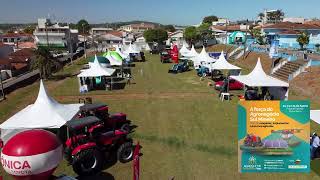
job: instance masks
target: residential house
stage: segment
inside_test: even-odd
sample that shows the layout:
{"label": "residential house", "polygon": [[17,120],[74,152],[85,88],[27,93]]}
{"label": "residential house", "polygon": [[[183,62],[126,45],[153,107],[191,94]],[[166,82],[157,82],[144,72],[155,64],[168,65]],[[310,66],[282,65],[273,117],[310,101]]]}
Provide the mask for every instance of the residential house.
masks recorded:
{"label": "residential house", "polygon": [[320,43],[320,26],[315,24],[302,24],[286,22],[282,22],[280,23],[269,25],[264,25],[261,30],[266,36],[269,43],[273,40],[279,40],[279,43],[280,47],[287,48],[298,48],[300,47],[297,41],[296,42],[297,37],[302,33],[300,32],[305,32],[310,35],[310,41],[308,46],[306,46],[310,49],[314,49],[315,45]]}
{"label": "residential house", "polygon": [[0,42],[1,42],[8,45],[15,46],[19,46],[19,43],[24,42],[33,42],[33,38],[31,34],[22,33],[16,32],[18,33],[9,33],[0,35]]}
{"label": "residential house", "polygon": [[227,19],[223,18],[218,18],[218,20],[217,21],[213,21],[212,24],[214,26],[223,26],[231,24],[229,23],[231,22]]}

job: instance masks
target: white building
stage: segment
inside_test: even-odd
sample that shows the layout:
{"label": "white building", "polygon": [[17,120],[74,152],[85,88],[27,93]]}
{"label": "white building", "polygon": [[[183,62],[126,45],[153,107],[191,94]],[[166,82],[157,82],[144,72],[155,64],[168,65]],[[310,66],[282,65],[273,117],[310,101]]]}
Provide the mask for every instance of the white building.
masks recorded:
{"label": "white building", "polygon": [[279,18],[276,18],[272,15],[278,11],[280,10],[267,10],[266,8],[262,14],[264,15],[262,17],[258,17],[262,22],[262,24],[272,24],[280,22],[282,22],[284,18],[284,16],[280,16]]}
{"label": "white building", "polygon": [[120,30],[128,32],[131,32],[140,33],[150,29],[154,29],[155,27],[155,25],[150,23],[140,23],[138,24],[133,24],[125,25],[120,27]]}
{"label": "white building", "polygon": [[49,19],[38,19],[38,25],[33,33],[35,37],[35,39],[37,46],[46,46],[49,44],[50,47],[65,48],[71,49],[68,48],[72,47],[69,45],[72,45],[74,51],[76,48],[76,46],[78,42],[78,30],[70,29],[70,27],[68,26],[60,26],[58,23],[52,24]]}
{"label": "white building", "polygon": [[100,35],[105,34],[111,31],[113,31],[113,29],[111,28],[99,27],[97,28],[91,28],[90,30],[90,34],[93,35]]}
{"label": "white building", "polygon": [[224,26],[230,24],[230,21],[228,19],[222,18],[218,18],[218,21],[214,21],[213,20],[212,25],[217,26]]}

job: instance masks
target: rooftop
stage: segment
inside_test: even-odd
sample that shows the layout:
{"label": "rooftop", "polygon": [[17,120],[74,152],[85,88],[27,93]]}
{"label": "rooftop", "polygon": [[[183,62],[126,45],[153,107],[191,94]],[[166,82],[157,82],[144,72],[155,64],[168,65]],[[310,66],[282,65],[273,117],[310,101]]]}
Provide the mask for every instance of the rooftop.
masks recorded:
{"label": "rooftop", "polygon": [[320,27],[319,25],[311,24],[302,24],[286,22],[282,22],[280,23],[268,25],[266,25],[262,28],[269,29],[297,29],[295,30],[299,29],[301,30],[310,29],[319,29],[320,31]]}

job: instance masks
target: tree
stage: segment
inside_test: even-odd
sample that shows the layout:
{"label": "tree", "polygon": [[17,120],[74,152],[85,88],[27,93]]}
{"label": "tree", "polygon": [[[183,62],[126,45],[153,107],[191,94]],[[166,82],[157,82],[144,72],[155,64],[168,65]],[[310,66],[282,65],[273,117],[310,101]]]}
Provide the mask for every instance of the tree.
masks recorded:
{"label": "tree", "polygon": [[157,28],[159,29],[150,29],[145,31],[144,33],[144,37],[148,43],[152,42],[156,42],[160,44],[161,44],[166,40],[168,39],[168,35],[166,31],[163,29]]}
{"label": "tree", "polygon": [[301,50],[302,48],[303,50],[305,45],[309,44],[309,36],[306,32],[302,32],[297,38],[297,40],[296,40],[299,44],[301,48]]}
{"label": "tree", "polygon": [[264,37],[261,33],[261,30],[259,29],[252,29],[248,32],[252,35],[251,36],[255,38],[258,44],[263,45],[265,44]]}
{"label": "tree", "polygon": [[40,47],[36,50],[35,51],[35,55],[36,53],[35,59],[32,59],[31,64],[31,68],[34,70],[39,69],[41,78],[47,79],[47,78],[51,77],[53,68],[56,67],[56,68],[61,67],[61,64],[53,58],[48,48],[46,47]]}
{"label": "tree", "polygon": [[76,26],[79,32],[82,33],[88,34],[90,29],[91,28],[89,24],[85,19],[81,19],[80,22],[79,20]]}
{"label": "tree", "polygon": [[264,16],[264,13],[259,13],[258,16],[260,20],[263,20]]}
{"label": "tree", "polygon": [[212,33],[210,29],[210,24],[208,23],[204,23],[200,25],[197,29],[197,33],[200,39],[204,40],[207,39],[212,38]]}
{"label": "tree", "polygon": [[194,41],[199,39],[198,33],[197,32],[197,28],[193,26],[191,26],[187,27],[184,31],[184,38],[191,43]]}
{"label": "tree", "polygon": [[169,32],[175,32],[175,27],[172,25],[166,25],[162,28],[165,30]]}
{"label": "tree", "polygon": [[27,34],[33,34],[33,33],[35,29],[35,27],[33,26],[27,26],[27,27],[23,29],[23,32]]}
{"label": "tree", "polygon": [[211,24],[213,23],[211,22],[218,21],[218,17],[213,15],[212,16],[208,16],[204,17],[202,23],[206,23]]}

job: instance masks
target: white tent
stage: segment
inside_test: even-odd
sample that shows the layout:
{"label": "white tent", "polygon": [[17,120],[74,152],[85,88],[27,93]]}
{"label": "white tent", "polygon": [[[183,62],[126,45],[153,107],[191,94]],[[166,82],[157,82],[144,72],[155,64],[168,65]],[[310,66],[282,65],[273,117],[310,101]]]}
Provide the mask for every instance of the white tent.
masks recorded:
{"label": "white tent", "polygon": [[242,83],[244,84],[251,87],[289,87],[289,85],[288,83],[277,79],[266,74],[263,69],[259,58],[255,67],[252,71],[252,72],[247,75],[233,76],[230,77]]}
{"label": "white tent", "polygon": [[124,59],[128,58],[128,55],[123,53],[122,51],[121,53],[119,46],[116,46],[116,52]]}
{"label": "white tent", "polygon": [[224,53],[222,50],[220,57],[219,55],[219,58],[215,63],[211,64],[210,69],[213,70],[240,70],[241,68],[229,63],[225,58]]}
{"label": "white tent", "polygon": [[320,124],[320,110],[311,110],[310,113],[310,119],[314,121],[319,124]]}
{"label": "white tent", "polygon": [[131,53],[135,54],[140,53],[140,51],[133,47],[131,43],[128,48],[124,51],[124,53],[129,55]]}
{"label": "white tent", "polygon": [[192,47],[189,53],[185,54],[184,56],[188,58],[193,58],[197,56],[198,56],[198,54],[195,49],[193,45],[192,46]]}
{"label": "white tent", "polygon": [[38,96],[34,104],[29,105],[25,108],[14,115],[0,125],[1,131],[1,138],[6,142],[9,138],[15,134],[24,130],[30,129],[43,128],[59,128],[64,125],[67,121],[71,120],[77,113],[79,111],[79,107],[83,104],[61,104],[54,100],[53,98],[49,97],[44,86],[41,80]]}
{"label": "white tent", "polygon": [[188,49],[187,48],[184,42],[182,47],[179,51],[182,56],[184,56],[188,54],[189,52],[190,54],[190,50]]}
{"label": "white tent", "polygon": [[195,62],[199,62],[212,63],[216,62],[216,59],[213,58],[209,56],[204,47],[203,48],[200,54],[199,53],[196,57],[192,58],[191,59]]}
{"label": "white tent", "polygon": [[289,85],[288,83],[275,78],[270,76],[265,73],[260,62],[260,58],[259,58],[255,67],[252,71],[252,72],[247,75],[231,76],[229,77],[236,80],[248,86],[253,87],[267,87],[270,94],[275,99],[283,100],[287,100],[289,95]]}
{"label": "white tent", "polygon": [[90,68],[88,69],[83,70],[78,76],[79,77],[94,77],[107,76],[111,76],[115,71],[115,69],[108,68],[102,67],[100,63],[99,63],[96,55],[95,54],[95,59],[93,63],[90,63]]}

